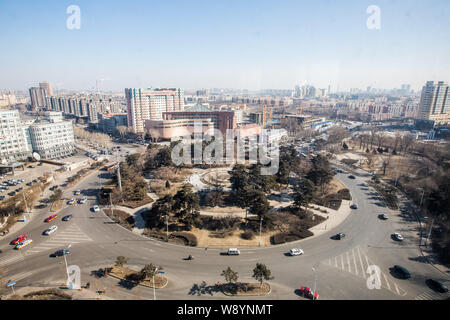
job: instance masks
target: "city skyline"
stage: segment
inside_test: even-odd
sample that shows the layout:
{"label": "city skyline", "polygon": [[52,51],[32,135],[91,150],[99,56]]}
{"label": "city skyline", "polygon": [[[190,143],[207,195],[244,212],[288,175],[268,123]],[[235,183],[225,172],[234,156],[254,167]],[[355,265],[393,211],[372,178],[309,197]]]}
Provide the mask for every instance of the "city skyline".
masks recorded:
{"label": "city skyline", "polygon": [[413,90],[420,90],[426,81],[448,80],[450,44],[442,39],[450,38],[446,17],[450,11],[450,5],[445,1],[407,1],[374,3],[380,7],[380,30],[371,30],[365,25],[370,15],[366,11],[372,1],[349,1],[341,4],[328,1],[313,4],[303,1],[284,1],[282,5],[270,1],[246,2],[231,1],[226,3],[197,1],[195,7],[177,0],[166,3],[155,2],[129,1],[126,6],[116,1],[76,1],[81,11],[80,30],[69,30],[65,24],[69,16],[66,12],[72,1],[45,1],[46,5],[35,3],[26,4],[0,0],[0,29],[9,31],[1,36],[5,44],[13,44],[0,53],[2,74],[0,89],[26,90],[43,79],[48,80],[57,89],[90,90],[94,89],[120,91],[127,87],[229,88],[254,90],[292,88],[296,85],[309,84],[321,88],[331,87],[332,91],[371,87],[380,88],[398,88],[404,83],[410,83]]}

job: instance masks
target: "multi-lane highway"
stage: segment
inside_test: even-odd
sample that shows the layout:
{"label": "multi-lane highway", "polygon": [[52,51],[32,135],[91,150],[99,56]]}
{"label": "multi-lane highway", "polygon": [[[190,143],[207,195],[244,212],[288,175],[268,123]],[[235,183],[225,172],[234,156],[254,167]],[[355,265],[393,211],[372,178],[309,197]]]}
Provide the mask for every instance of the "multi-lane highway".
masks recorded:
{"label": "multi-lane highway", "polygon": [[[68,206],[61,210],[57,219],[49,223],[43,221],[51,213],[40,213],[19,232],[0,239],[0,266],[3,270],[5,279],[17,281],[17,287],[30,286],[36,287],[62,285],[67,277],[63,257],[51,258],[50,254],[71,244],[71,254],[67,256],[67,264],[80,266],[82,273],[82,284],[90,281],[91,289],[108,288],[108,297],[119,299],[152,299],[154,294],[151,289],[140,287],[129,289],[122,288],[117,280],[112,278],[93,279],[91,271],[112,264],[117,256],[122,255],[130,258],[129,264],[139,267],[151,263],[163,266],[169,279],[168,287],[158,290],[158,299],[231,299],[221,294],[208,291],[208,286],[223,280],[219,273],[229,265],[238,272],[241,281],[252,281],[252,270],[257,262],[265,263],[276,278],[271,281],[272,293],[267,297],[252,297],[256,299],[302,299],[295,292],[302,286],[314,287],[314,275],[312,268],[316,269],[317,289],[321,299],[442,299],[448,295],[434,293],[424,282],[428,277],[448,281],[448,277],[422,260],[418,246],[418,225],[413,217],[388,210],[382,206],[373,189],[361,185],[369,178],[359,176],[350,180],[346,174],[339,173],[337,177],[349,188],[354,201],[359,205],[339,226],[319,236],[293,243],[265,248],[242,249],[240,256],[220,255],[223,250],[185,247],[166,243],[142,237],[113,223],[101,212],[94,213],[90,209],[96,202],[96,192],[104,181],[104,173],[98,173],[87,178],[72,189],[64,190],[65,198],[72,198],[74,189],[83,190],[82,195],[89,197],[87,203]],[[14,250],[9,243],[22,233],[33,239],[33,243],[20,251]],[[407,280],[399,279],[389,269],[399,263],[411,272],[412,278]],[[380,269],[378,290],[375,277],[368,280],[376,287],[370,290],[366,282],[376,268]],[[293,246],[304,249],[305,255],[293,257],[285,255]],[[41,233],[52,224],[58,225],[58,230],[50,236],[45,236]],[[402,242],[396,242],[390,237],[393,232],[401,232],[406,239]],[[336,232],[344,232],[347,236],[342,240],[330,239]],[[62,216],[72,213],[74,218],[67,222],[61,221]],[[381,220],[377,217],[381,213],[388,213],[389,220]],[[189,253],[196,258],[192,261],[183,260]],[[0,294],[6,294],[8,289],[0,288]],[[206,284],[206,291],[200,289],[204,280]],[[372,271],[367,273],[369,265]]]}

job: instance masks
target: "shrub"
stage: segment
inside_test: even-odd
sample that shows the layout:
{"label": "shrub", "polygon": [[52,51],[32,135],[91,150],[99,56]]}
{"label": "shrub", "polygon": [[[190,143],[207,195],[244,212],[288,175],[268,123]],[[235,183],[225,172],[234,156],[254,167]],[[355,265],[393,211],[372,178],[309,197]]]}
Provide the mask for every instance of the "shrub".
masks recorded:
{"label": "shrub", "polygon": [[175,232],[171,234],[171,237],[179,238],[183,239],[186,245],[193,246],[197,246],[198,243],[197,238],[194,234],[187,232]]}
{"label": "shrub", "polygon": [[246,240],[250,240],[254,238],[254,232],[250,230],[248,230],[244,231],[241,235],[241,239],[242,238]]}

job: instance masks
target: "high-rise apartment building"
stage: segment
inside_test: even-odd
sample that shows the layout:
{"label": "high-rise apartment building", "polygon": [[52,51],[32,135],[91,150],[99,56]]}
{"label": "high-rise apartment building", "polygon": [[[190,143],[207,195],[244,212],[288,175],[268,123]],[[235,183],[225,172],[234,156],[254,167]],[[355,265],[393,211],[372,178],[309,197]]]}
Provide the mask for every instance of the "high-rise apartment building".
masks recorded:
{"label": "high-rise apartment building", "polygon": [[64,121],[61,112],[45,112],[43,119],[37,120],[32,124],[28,128],[31,144],[34,152],[38,153],[43,158],[52,159],[64,156],[72,155],[75,151],[73,126],[71,121]]}
{"label": "high-rise apartment building", "polygon": [[425,86],[423,87],[421,97],[419,108],[419,112],[418,117],[422,119],[431,120],[435,121],[435,124],[450,124],[450,92],[449,85],[443,81],[440,81],[436,83],[432,81],[427,81]]}
{"label": "high-rise apartment building", "polygon": [[47,107],[47,97],[48,95],[46,89],[39,87],[33,87],[29,89],[32,110],[36,111],[38,109]]}
{"label": "high-rise apartment building", "polygon": [[13,162],[31,156],[32,149],[28,132],[21,122],[18,110],[5,110],[0,112],[0,162]]}
{"label": "high-rise apartment building", "polygon": [[125,91],[125,96],[127,104],[128,120],[128,127],[131,128],[134,133],[144,132],[144,126],[145,120],[163,120],[163,112],[184,111],[184,91],[178,88],[143,89],[139,88],[127,88]]}
{"label": "high-rise apartment building", "polygon": [[53,92],[52,87],[50,83],[46,81],[39,83],[39,87],[42,89],[46,90],[47,95],[49,96],[53,96]]}

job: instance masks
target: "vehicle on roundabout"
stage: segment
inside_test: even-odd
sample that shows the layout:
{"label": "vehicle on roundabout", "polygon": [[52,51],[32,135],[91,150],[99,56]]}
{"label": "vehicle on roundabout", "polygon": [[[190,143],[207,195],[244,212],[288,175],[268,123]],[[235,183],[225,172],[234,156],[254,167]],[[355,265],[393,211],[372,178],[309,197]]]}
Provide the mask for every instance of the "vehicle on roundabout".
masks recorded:
{"label": "vehicle on roundabout", "polygon": [[99,212],[100,210],[99,206],[98,205],[94,205],[96,206],[93,206],[92,210],[95,212]]}
{"label": "vehicle on roundabout", "polygon": [[14,240],[12,242],[13,245],[17,245],[21,243],[27,239],[27,237],[26,236],[22,234],[22,235],[19,236]]}
{"label": "vehicle on roundabout", "polygon": [[393,267],[393,271],[397,273],[401,278],[406,279],[411,278],[411,274],[410,273],[407,269],[402,266],[398,265],[396,265]]}
{"label": "vehicle on roundabout", "polygon": [[62,218],[62,221],[69,221],[72,217],[74,215],[70,214],[68,215],[67,215]]}
{"label": "vehicle on roundabout", "polygon": [[49,235],[55,232],[58,228],[56,225],[54,225],[49,228],[50,229],[45,230],[43,234],[45,235]]}
{"label": "vehicle on roundabout", "polygon": [[229,248],[227,252],[228,255],[240,255],[240,251],[236,248]]}
{"label": "vehicle on roundabout", "polygon": [[57,218],[58,216],[58,214],[54,214],[49,217],[45,219],[45,222],[49,222]]}
{"label": "vehicle on roundabout", "polygon": [[16,250],[20,250],[24,247],[32,243],[33,241],[32,239],[28,239],[24,241],[23,242],[18,244],[18,246],[17,244],[15,248]]}
{"label": "vehicle on roundabout", "polygon": [[348,178],[351,179],[355,179],[355,176],[353,175],[349,175]]}
{"label": "vehicle on roundabout", "polygon": [[346,233],[340,232],[334,237],[338,240],[339,240],[343,239],[346,235],[344,234]]}
{"label": "vehicle on roundabout", "polygon": [[383,213],[384,214],[380,214],[379,217],[378,215],[379,219],[383,220],[387,220],[388,218],[387,214]]}
{"label": "vehicle on roundabout", "polygon": [[301,295],[308,299],[317,300],[319,298],[319,294],[316,292],[315,292],[310,288],[303,286],[301,286],[300,291]]}
{"label": "vehicle on roundabout", "polygon": [[358,205],[355,203],[354,203],[349,207],[352,209],[358,209]]}
{"label": "vehicle on roundabout", "polygon": [[404,239],[402,235],[396,232],[396,233],[393,234],[394,239],[398,241],[403,241],[403,239]]}
{"label": "vehicle on roundabout", "polygon": [[66,249],[60,249],[62,250],[58,250],[54,253],[51,255],[54,257],[62,256],[70,254],[70,250]]}
{"label": "vehicle on roundabout", "polygon": [[290,256],[295,256],[304,254],[304,251],[302,249],[296,248],[291,248],[289,252]]}

